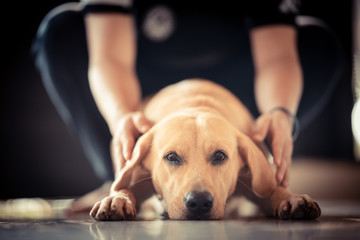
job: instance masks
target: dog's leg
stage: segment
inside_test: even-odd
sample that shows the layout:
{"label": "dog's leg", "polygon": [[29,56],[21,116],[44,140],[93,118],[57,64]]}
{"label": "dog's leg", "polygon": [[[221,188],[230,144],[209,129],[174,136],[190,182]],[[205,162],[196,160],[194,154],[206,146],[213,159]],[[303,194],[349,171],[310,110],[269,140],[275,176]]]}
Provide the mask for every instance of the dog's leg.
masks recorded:
{"label": "dog's leg", "polygon": [[136,215],[136,207],[135,209],[136,202],[133,193],[127,189],[123,189],[116,192],[111,193],[109,196],[100,201],[95,204],[90,213],[90,216],[94,219],[98,221],[114,221],[127,220],[131,220],[135,219]]}
{"label": "dog's leg", "polygon": [[318,218],[321,214],[321,210],[318,204],[306,194],[292,194],[288,192],[285,188],[281,187],[277,187],[272,194],[271,199],[272,204],[274,211],[274,215],[280,219],[286,220],[295,219],[314,219]]}
{"label": "dog's leg", "polygon": [[105,197],[102,201],[97,202],[93,207],[89,215],[96,220],[101,221],[131,220],[135,219],[136,215],[136,212],[138,212],[143,202],[154,195],[155,191],[153,187],[150,172],[140,166],[134,168],[131,179],[131,182],[127,188],[118,191],[112,190],[109,196]]}

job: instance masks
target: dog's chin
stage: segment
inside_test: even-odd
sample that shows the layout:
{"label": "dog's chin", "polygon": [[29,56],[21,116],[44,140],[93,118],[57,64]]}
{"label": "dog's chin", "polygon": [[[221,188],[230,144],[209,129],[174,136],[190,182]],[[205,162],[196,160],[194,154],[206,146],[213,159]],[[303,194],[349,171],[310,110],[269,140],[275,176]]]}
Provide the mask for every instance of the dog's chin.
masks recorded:
{"label": "dog's chin", "polygon": [[213,220],[213,219],[210,214],[200,215],[188,214],[185,219],[188,220]]}
{"label": "dog's chin", "polygon": [[179,215],[172,215],[167,212],[163,214],[163,218],[165,219],[176,220],[219,220],[224,218],[221,216],[215,216],[211,214],[195,215],[197,214],[186,213]]}

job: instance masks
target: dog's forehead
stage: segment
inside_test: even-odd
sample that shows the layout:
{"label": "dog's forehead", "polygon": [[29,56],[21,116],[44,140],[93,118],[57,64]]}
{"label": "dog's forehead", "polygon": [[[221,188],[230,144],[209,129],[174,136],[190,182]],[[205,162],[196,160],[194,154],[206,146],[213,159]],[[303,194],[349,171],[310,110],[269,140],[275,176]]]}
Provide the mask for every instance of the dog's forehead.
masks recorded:
{"label": "dog's forehead", "polygon": [[165,119],[158,125],[154,140],[154,144],[158,144],[161,147],[175,147],[183,150],[190,147],[200,147],[210,151],[220,149],[226,150],[234,146],[236,139],[236,135],[233,127],[224,119],[212,114],[203,114],[199,115],[189,114],[179,114]]}

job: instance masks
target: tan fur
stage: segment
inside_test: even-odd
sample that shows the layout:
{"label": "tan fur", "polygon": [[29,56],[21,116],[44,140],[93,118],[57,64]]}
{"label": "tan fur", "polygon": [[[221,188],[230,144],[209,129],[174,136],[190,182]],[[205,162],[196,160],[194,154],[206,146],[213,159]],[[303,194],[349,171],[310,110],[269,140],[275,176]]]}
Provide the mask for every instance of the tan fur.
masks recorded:
{"label": "tan fur", "polygon": [[[244,105],[229,91],[217,84],[206,80],[194,79],[183,81],[165,88],[144,104],[143,110],[147,118],[154,123],[154,127],[137,141],[132,158],[119,174],[112,186],[110,197],[117,199],[124,195],[124,190],[128,195],[130,187],[143,178],[134,171],[140,168],[151,173],[154,190],[162,197],[170,219],[186,219],[187,211],[184,201],[185,195],[191,191],[209,191],[213,197],[214,201],[210,214],[211,219],[223,219],[226,203],[237,187],[239,177],[249,178],[248,185],[258,197],[271,199],[274,211],[282,211],[277,210],[282,201],[286,201],[291,195],[287,190],[277,187],[274,175],[264,154],[250,138],[253,128],[253,118]],[[129,216],[122,211],[114,211],[105,215],[101,212],[116,208],[129,209],[135,206],[135,199],[132,205],[128,201],[114,207],[107,197],[100,203],[96,204],[91,212],[91,216],[98,220],[131,219],[136,216]],[[221,165],[212,165],[209,160],[212,154],[219,150],[223,151],[229,158]],[[175,166],[168,163],[164,158],[170,152],[176,152],[183,160],[182,166]],[[148,187],[136,191],[152,191]],[[138,194],[134,191],[134,196]],[[135,197],[139,201],[139,197]]]}

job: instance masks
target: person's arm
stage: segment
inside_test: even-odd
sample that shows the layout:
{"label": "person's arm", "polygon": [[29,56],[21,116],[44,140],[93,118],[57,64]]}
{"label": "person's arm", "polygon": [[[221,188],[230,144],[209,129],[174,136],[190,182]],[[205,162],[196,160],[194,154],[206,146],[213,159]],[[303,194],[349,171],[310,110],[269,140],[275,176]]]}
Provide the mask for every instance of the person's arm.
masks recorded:
{"label": "person's arm", "polygon": [[274,161],[277,166],[277,171],[276,176],[279,183],[285,187],[288,185],[289,175],[293,145],[292,137],[293,119],[283,111],[278,111],[270,112],[276,108],[281,107],[286,109],[293,114],[296,114],[302,93],[303,85],[302,72],[297,51],[296,37],[297,37],[295,28],[285,25],[270,25],[252,29],[250,34],[253,58],[255,69],[255,96],[257,105],[261,114],[256,123],[256,128],[254,134],[254,139],[258,141],[262,141],[267,138],[274,156]]}
{"label": "person's arm", "polygon": [[86,26],[89,57],[89,69],[88,73],[90,86],[98,107],[108,124],[112,134],[114,134],[117,123],[124,114],[137,110],[140,102],[140,89],[134,67],[135,63],[136,52],[135,39],[133,27],[133,19],[130,15],[118,14],[100,14],[88,14],[85,19]]}
{"label": "person's arm", "polygon": [[[143,131],[148,126],[141,114],[135,114],[139,109],[141,98],[141,91],[135,70],[136,52],[136,48],[134,20],[132,16],[124,14],[94,13],[96,14],[87,14],[85,19],[89,57],[89,67],[88,74],[90,87],[96,103],[100,111],[107,123],[113,138],[112,144],[115,149],[116,154],[113,158],[113,162],[115,173],[119,171],[126,159],[129,159],[136,139]],[[143,127],[145,125],[144,129],[138,129]]]}

